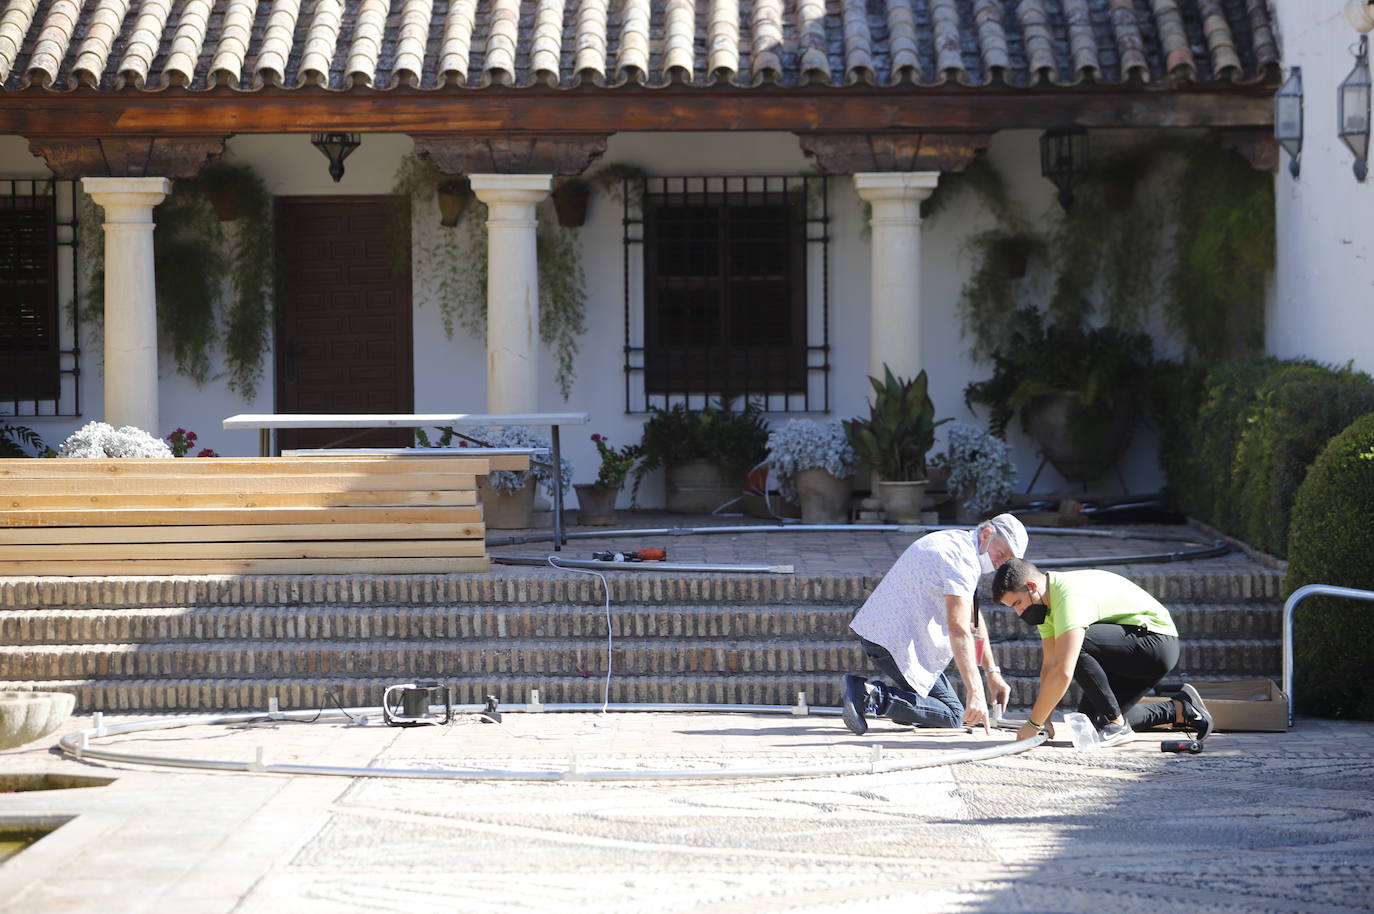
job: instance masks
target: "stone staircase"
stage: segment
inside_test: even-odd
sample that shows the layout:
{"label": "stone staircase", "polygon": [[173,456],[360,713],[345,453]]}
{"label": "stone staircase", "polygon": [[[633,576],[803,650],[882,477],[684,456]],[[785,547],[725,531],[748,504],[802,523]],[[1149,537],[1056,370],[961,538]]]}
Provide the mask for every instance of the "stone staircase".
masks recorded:
{"label": "stone staircase", "polygon": [[[601,702],[607,672],[606,613],[595,578],[540,575],[295,576],[156,579],[0,579],[0,687],[74,691],[79,708],[89,711],[189,711],[265,709],[272,696],[286,709],[378,705],[384,686],[424,678],[453,683],[458,704],[478,704],[490,693],[506,704],[525,703],[536,688],[543,702]],[[859,576],[676,576],[622,573],[611,578],[611,702],[794,704],[801,692],[812,705],[837,706],[841,673],[868,669],[846,624],[876,580]],[[1134,577],[1170,607],[1184,637],[1181,665],[1169,679],[1277,678],[1280,671],[1280,577],[1266,570],[1205,575],[1181,566],[1177,573]],[[1018,708],[1033,700],[1040,659],[1039,637],[1007,611],[984,610]]]}

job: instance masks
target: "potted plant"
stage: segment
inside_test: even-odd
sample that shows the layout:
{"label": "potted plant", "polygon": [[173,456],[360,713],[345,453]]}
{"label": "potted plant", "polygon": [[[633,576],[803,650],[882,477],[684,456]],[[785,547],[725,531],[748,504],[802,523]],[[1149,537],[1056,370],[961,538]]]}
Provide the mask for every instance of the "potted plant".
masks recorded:
{"label": "potted plant", "polygon": [[760,407],[752,403],[737,412],[723,402],[696,410],[679,403],[665,409],[652,407],[641,438],[642,461],[634,471],[636,498],[643,475],[663,467],[666,475],[667,510],[682,513],[708,513],[741,495],[745,474],[765,457],[768,432]]}
{"label": "potted plant", "polygon": [[781,495],[784,499],[800,504],[803,523],[847,523],[849,518],[849,503],[852,490],[855,455],[840,419],[821,421],[794,418],[772,431],[767,439],[768,463],[777,476]]}
{"label": "potted plant", "polygon": [[873,392],[869,417],[843,421],[847,437],[859,461],[876,473],[874,487],[887,519],[899,523],[919,523],[926,484],[926,457],[934,444],[935,427],[949,419],[934,420],[934,403],[928,395],[928,379],[924,369],[915,379],[900,380],[885,364],[883,381],[870,377]]}
{"label": "potted plant", "polygon": [[599,434],[592,434],[591,439],[595,445],[601,460],[597,478],[593,483],[574,485],[579,503],[579,521],[582,525],[595,526],[611,525],[614,521],[616,501],[628,474],[640,457],[640,445],[627,445],[617,449],[611,447],[607,438]]}
{"label": "potted plant", "polygon": [[956,505],[956,523],[973,524],[1002,504],[1013,492],[1017,474],[1007,442],[971,424],[956,422],[948,427],[945,449],[931,460],[932,471],[937,467],[948,473],[946,487],[954,497]]}
{"label": "potted plant", "polygon": [[[530,527],[536,486],[541,486],[551,498],[562,498],[566,493],[572,473],[571,462],[561,457],[563,492],[553,492],[552,454],[531,455],[529,469],[524,471],[496,470],[479,480],[478,489],[484,509],[483,520],[489,529],[521,529]],[[549,440],[522,426],[489,427],[476,426],[464,431],[462,437],[492,448],[551,448]],[[464,440],[458,446],[468,446]]]}
{"label": "potted plant", "polygon": [[1098,478],[1117,461],[1130,438],[1137,410],[1145,391],[1153,355],[1150,336],[1109,327],[1086,329],[1070,324],[1044,325],[1041,314],[1033,307],[1015,311],[1005,343],[992,352],[993,376],[965,388],[965,403],[988,407],[992,434],[1004,436],[1009,419],[1018,414],[1023,428],[1039,445],[1044,455],[1066,481],[1088,483]]}

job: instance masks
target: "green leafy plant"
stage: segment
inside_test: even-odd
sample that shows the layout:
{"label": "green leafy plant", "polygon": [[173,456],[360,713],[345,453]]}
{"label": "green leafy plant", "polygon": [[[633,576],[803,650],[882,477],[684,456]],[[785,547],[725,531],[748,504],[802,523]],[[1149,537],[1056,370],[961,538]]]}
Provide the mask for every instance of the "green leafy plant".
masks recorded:
{"label": "green leafy plant", "polygon": [[[17,458],[46,455],[49,450],[37,433],[29,427],[3,422],[0,426],[0,458]],[[28,449],[32,449],[32,455]]]}
{"label": "green leafy plant", "polygon": [[879,473],[884,481],[917,481],[926,479],[926,458],[934,444],[935,428],[950,419],[935,420],[935,406],[928,394],[928,378],[924,369],[912,380],[897,378],[885,364],[883,381],[869,377],[873,390],[869,417],[844,420],[845,431],[858,462]]}
{"label": "green leafy plant", "polygon": [[969,384],[964,390],[965,402],[972,409],[976,404],[988,408],[992,433],[1003,438],[1010,419],[1020,413],[1024,427],[1025,407],[1039,397],[1063,390],[1078,394],[1071,421],[1091,424],[1099,414],[1098,409],[1114,409],[1120,397],[1128,397],[1136,404],[1146,403],[1148,370],[1152,362],[1152,344],[1148,334],[1132,334],[1110,327],[1084,329],[1076,325],[1044,324],[1042,314],[1031,307],[1017,310],[1011,317],[1002,343],[990,353],[993,369],[990,379]]}
{"label": "green leafy plant", "polygon": [[607,438],[599,434],[592,434],[591,439],[595,445],[601,460],[596,479],[592,484],[595,490],[602,491],[623,486],[628,474],[641,457],[642,450],[639,444],[621,446],[619,449],[611,447]]}
{"label": "green leafy plant", "polygon": [[717,405],[709,404],[698,411],[678,402],[666,409],[651,407],[649,419],[645,422],[640,443],[643,458],[634,471],[636,497],[643,475],[666,466],[692,460],[708,460],[719,464],[726,473],[741,476],[765,457],[769,431],[758,403],[749,403],[739,410],[732,410],[729,403],[723,401]]}
{"label": "green leafy plant", "polygon": [[[1327,442],[1295,494],[1292,513],[1287,591],[1309,584],[1326,584],[1374,591],[1374,474],[1374,416],[1373,412],[1357,419]],[[1327,597],[1312,597],[1302,602],[1294,623],[1294,689],[1298,710],[1321,716],[1374,719],[1374,690],[1368,672],[1374,660],[1374,631],[1368,623],[1370,604]]]}

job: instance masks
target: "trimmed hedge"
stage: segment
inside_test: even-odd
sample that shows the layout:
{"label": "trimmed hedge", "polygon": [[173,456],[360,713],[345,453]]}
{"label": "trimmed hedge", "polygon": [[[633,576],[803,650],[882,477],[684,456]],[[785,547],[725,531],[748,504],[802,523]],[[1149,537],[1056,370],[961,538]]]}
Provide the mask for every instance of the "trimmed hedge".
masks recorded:
{"label": "trimmed hedge", "polygon": [[1335,369],[1308,361],[1282,361],[1268,357],[1225,361],[1174,370],[1157,400],[1161,412],[1162,458],[1173,506],[1262,550],[1283,558],[1287,555],[1290,518],[1294,495],[1308,468],[1327,441],[1357,417],[1374,410],[1374,379],[1348,368]]}
{"label": "trimmed hedge", "polygon": [[[1301,586],[1315,583],[1374,590],[1374,413],[1359,418],[1332,439],[1313,464],[1295,497],[1292,514],[1290,562],[1286,584],[1289,593]],[[1303,601],[1296,611],[1294,634],[1294,690],[1297,709],[1320,716],[1374,719],[1374,628],[1370,624],[1374,603],[1314,596]]]}

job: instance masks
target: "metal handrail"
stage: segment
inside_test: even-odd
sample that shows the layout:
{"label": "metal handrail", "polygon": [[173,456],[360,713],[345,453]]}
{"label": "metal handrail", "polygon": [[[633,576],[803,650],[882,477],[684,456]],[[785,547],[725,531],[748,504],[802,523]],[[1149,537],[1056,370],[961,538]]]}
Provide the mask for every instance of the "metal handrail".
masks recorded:
{"label": "metal handrail", "polygon": [[1298,603],[1309,596],[1320,595],[1342,597],[1370,602],[1374,602],[1374,591],[1362,590],[1329,585],[1313,584],[1301,587],[1294,591],[1285,602],[1283,612],[1283,689],[1287,699],[1288,711],[1288,725],[1292,727],[1294,718],[1293,711],[1294,704],[1293,685],[1293,639],[1292,634],[1294,612]]}

